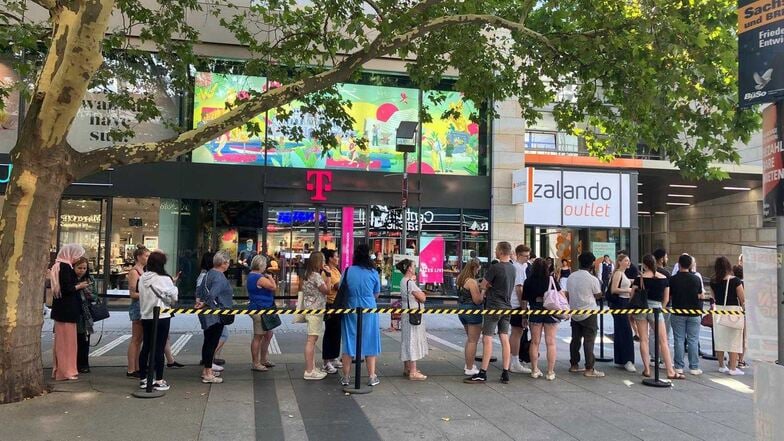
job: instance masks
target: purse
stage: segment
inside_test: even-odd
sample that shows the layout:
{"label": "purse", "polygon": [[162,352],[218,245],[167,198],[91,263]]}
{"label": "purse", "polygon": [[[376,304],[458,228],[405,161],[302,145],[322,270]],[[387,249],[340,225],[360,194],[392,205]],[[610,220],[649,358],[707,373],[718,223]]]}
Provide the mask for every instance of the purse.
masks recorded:
{"label": "purse", "polygon": [[281,320],[278,314],[271,314],[269,315],[261,315],[262,329],[266,331],[272,330],[278,327],[282,324]]}
{"label": "purse", "polygon": [[640,289],[636,291],[630,299],[629,304],[629,308],[634,309],[648,309],[648,292],[644,285],[644,279],[641,273],[640,278]]}
{"label": "purse", "polygon": [[94,323],[108,318],[111,317],[106,303],[97,298],[96,302],[88,305],[90,315]]}
{"label": "purse", "polygon": [[[296,310],[300,310],[304,309],[304,300],[302,291],[299,291],[298,294],[296,306]],[[293,320],[293,324],[299,324],[308,322],[304,314],[296,314]]]}
{"label": "purse", "polygon": [[[421,324],[422,320],[422,313],[412,313],[408,312],[408,320],[411,325],[416,326]],[[412,280],[408,280],[406,287],[406,297],[408,308],[406,309],[411,309],[410,302],[409,293],[410,293],[408,284]],[[421,309],[421,304],[417,301],[418,308],[416,309]]]}
{"label": "purse", "polygon": [[[718,326],[722,326],[728,328],[740,330],[744,329],[744,324],[743,317],[739,315],[717,315],[717,317],[713,318],[713,322]],[[724,302],[722,308],[717,308],[717,310],[726,311],[734,311],[741,310],[739,306],[731,305],[727,307],[727,302],[730,280],[727,280],[725,291]]]}
{"label": "purse", "polygon": [[[712,328],[714,324],[713,321],[713,314],[709,312],[709,313],[702,316],[701,321],[701,326]],[[710,306],[711,311],[716,309],[715,308],[715,304],[711,304],[711,308]]]}
{"label": "purse", "polygon": [[334,309],[344,309],[348,307],[348,285],[347,278],[349,267],[345,270],[335,298],[332,304]]}

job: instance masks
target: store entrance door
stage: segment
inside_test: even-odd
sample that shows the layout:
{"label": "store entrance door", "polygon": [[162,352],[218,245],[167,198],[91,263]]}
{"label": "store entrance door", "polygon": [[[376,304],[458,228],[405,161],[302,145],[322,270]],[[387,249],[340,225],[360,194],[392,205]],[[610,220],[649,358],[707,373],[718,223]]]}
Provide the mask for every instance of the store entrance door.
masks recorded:
{"label": "store entrance door", "polygon": [[305,263],[318,244],[318,220],[321,215],[316,208],[284,206],[272,206],[267,212],[267,250],[278,260],[278,296],[294,296],[299,292],[302,278],[304,274]]}

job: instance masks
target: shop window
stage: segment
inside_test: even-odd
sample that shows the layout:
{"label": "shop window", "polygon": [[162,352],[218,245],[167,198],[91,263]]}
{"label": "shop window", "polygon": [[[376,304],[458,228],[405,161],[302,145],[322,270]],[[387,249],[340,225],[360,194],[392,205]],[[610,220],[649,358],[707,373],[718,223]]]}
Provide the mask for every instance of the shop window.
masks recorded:
{"label": "shop window", "polygon": [[462,261],[466,262],[471,258],[478,258],[484,265],[490,261],[491,253],[489,242],[490,223],[488,210],[464,210],[462,224]]}
{"label": "shop window", "polygon": [[459,209],[448,209],[422,208],[419,212],[421,230],[418,254],[420,258],[420,270],[434,264],[437,257],[442,273],[442,277],[433,277],[429,274],[420,274],[420,279],[430,283],[429,288],[447,295],[456,295],[457,289],[456,281],[460,268],[461,213]]}
{"label": "shop window", "polygon": [[[161,200],[157,198],[144,199],[132,198],[114,198],[112,202],[112,221],[110,251],[110,278],[109,291],[114,294],[128,294],[128,288],[127,275],[134,265],[133,253],[137,247],[143,246],[151,250],[156,250],[160,249],[168,254],[171,260],[176,248],[171,248],[171,239],[167,237],[161,238],[160,221]],[[162,248],[163,244],[167,248]]]}
{"label": "shop window", "polygon": [[261,244],[263,240],[263,234],[262,223],[263,215],[261,203],[257,202],[235,202],[219,201],[216,208],[216,233],[218,241],[217,250],[227,252],[230,258],[230,266],[226,273],[235,291],[235,296],[247,296],[244,282],[249,270],[252,260],[261,250]]}
{"label": "shop window", "polygon": [[51,251],[56,255],[57,250],[65,244],[77,243],[83,246],[85,250],[85,256],[89,261],[88,265],[91,273],[96,280],[98,291],[103,292],[104,263],[104,242],[105,228],[104,221],[106,206],[106,202],[100,199],[96,200],[88,199],[63,199],[60,204],[59,215],[59,224],[56,232],[57,236],[56,245]]}

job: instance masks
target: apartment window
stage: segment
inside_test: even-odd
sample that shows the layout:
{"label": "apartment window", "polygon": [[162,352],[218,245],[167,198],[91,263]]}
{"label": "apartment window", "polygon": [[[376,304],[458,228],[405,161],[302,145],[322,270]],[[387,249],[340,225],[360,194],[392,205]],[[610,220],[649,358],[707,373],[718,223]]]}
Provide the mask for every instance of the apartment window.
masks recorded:
{"label": "apartment window", "polygon": [[526,149],[535,150],[556,150],[557,146],[556,139],[556,133],[552,132],[525,132],[525,145]]}

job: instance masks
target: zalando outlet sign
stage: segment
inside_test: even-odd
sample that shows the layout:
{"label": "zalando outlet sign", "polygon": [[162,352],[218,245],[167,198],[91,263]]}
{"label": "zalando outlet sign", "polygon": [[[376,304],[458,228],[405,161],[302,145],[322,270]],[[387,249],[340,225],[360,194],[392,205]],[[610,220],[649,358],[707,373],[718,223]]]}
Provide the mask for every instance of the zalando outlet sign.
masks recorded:
{"label": "zalando outlet sign", "polygon": [[631,204],[629,175],[621,173],[605,173],[534,169],[533,174],[533,181],[530,185],[534,200],[525,206],[525,223],[529,225],[550,226],[571,226],[625,228],[630,228],[630,208]]}

